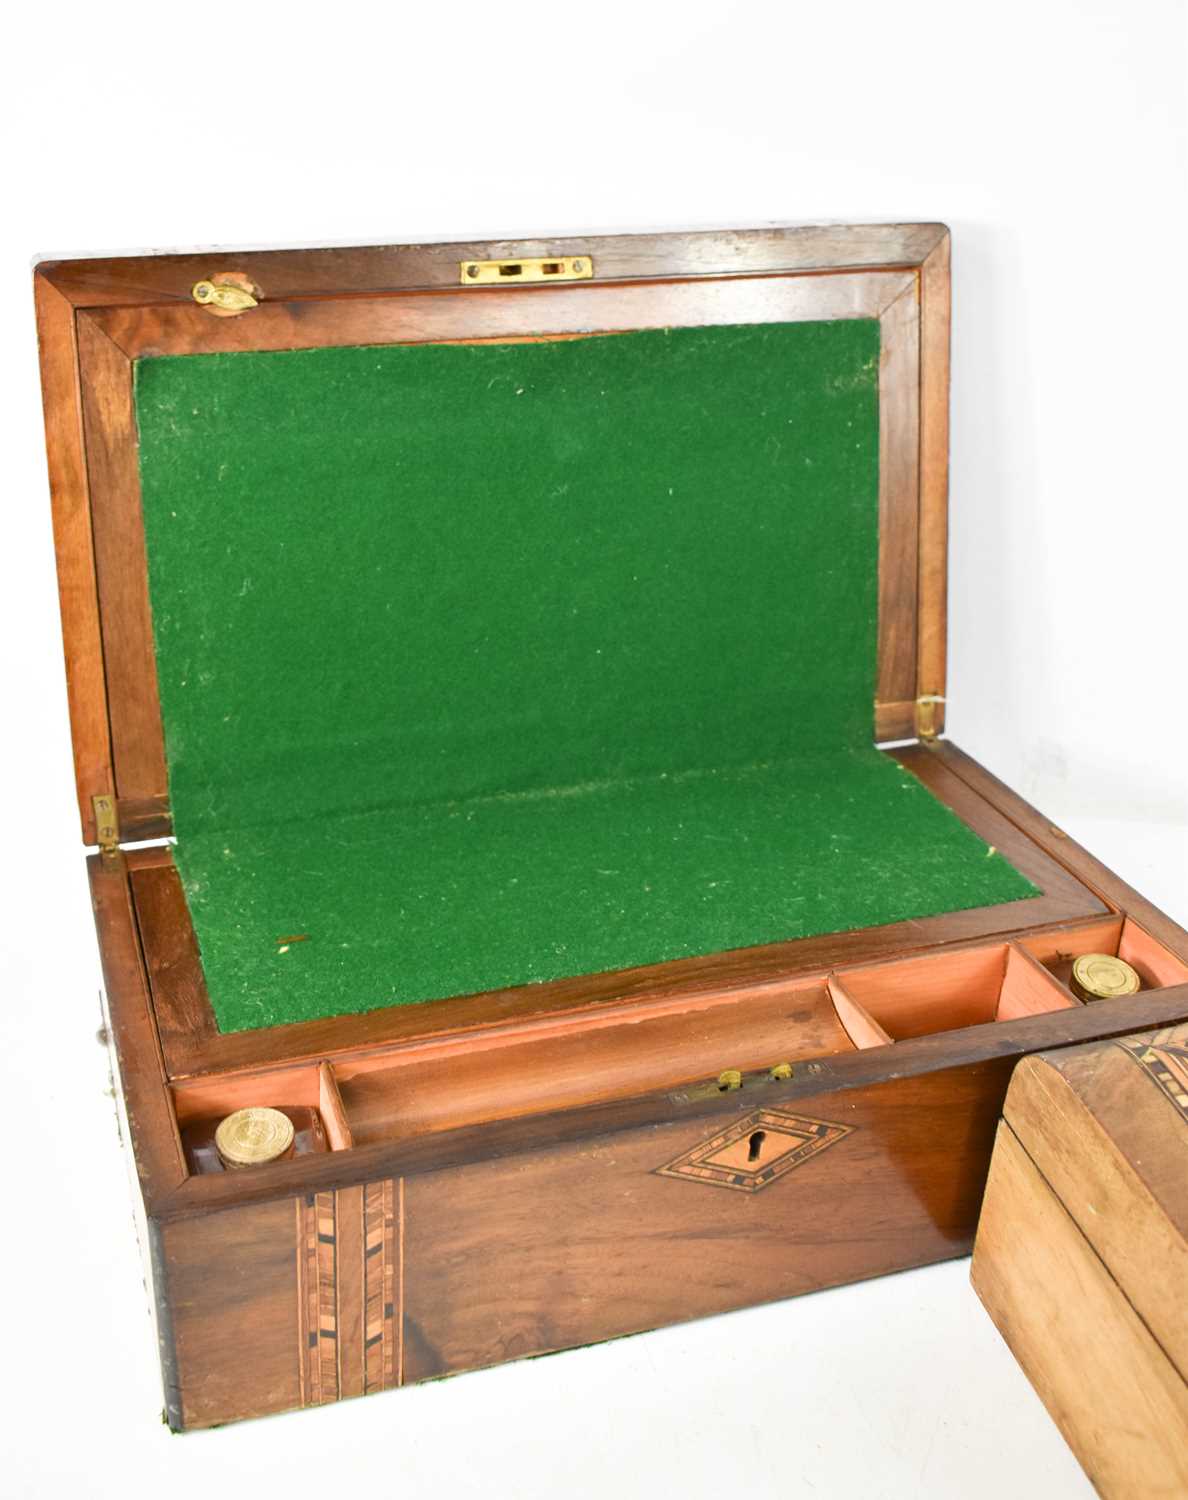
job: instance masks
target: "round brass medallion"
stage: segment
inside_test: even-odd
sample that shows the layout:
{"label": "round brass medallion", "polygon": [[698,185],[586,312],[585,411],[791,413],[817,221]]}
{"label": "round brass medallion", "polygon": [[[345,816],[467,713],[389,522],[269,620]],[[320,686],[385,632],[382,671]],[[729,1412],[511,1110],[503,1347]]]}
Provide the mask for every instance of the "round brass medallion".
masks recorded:
{"label": "round brass medallion", "polygon": [[294,1140],[294,1127],[287,1115],[276,1109],[264,1107],[251,1107],[238,1110],[221,1121],[215,1133],[215,1146],[226,1168],[238,1169],[278,1160],[291,1150]]}
{"label": "round brass medallion", "polygon": [[1103,954],[1085,954],[1076,958],[1072,967],[1071,987],[1081,1000],[1091,1001],[1136,993],[1141,989],[1141,982],[1138,974],[1128,963],[1114,956]]}

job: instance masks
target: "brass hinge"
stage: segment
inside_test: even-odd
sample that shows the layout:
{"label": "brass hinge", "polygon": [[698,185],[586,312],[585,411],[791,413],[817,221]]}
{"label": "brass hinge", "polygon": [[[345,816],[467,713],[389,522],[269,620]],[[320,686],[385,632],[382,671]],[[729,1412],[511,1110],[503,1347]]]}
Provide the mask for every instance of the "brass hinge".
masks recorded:
{"label": "brass hinge", "polygon": [[915,705],[915,730],[918,739],[929,741],[937,738],[940,723],[943,717],[943,709],[946,699],[940,695],[925,695],[917,698]]}
{"label": "brass hinge", "polygon": [[537,282],[575,281],[593,278],[593,264],[590,256],[573,256],[467,261],[460,262],[460,282],[464,286],[501,285],[507,286]]}
{"label": "brass hinge", "polygon": [[107,794],[97,794],[92,799],[96,822],[96,833],[101,857],[104,863],[118,863],[122,858],[122,852],[119,846],[119,828],[117,802],[114,796]]}

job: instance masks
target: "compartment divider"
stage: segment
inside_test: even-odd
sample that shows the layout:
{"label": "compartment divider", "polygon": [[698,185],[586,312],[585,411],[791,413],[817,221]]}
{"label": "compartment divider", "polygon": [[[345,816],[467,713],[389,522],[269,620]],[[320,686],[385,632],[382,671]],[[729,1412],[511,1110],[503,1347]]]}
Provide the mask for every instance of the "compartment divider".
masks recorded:
{"label": "compartment divider", "polygon": [[1061,1009],[1079,1007],[1081,1003],[1039,960],[1018,944],[1011,942],[1008,947],[1004,977],[995,1017],[996,1021],[1008,1021]]}
{"label": "compartment divider", "polygon": [[324,1059],[318,1066],[319,1098],[318,1106],[329,1143],[334,1151],[351,1149],[355,1144],[353,1134],[345,1111],[333,1065]]}
{"label": "compartment divider", "polygon": [[830,974],[827,980],[828,990],[840,1023],[856,1047],[862,1049],[892,1044],[894,1040],[866,1009],[847,992],[841,979],[835,974]]}

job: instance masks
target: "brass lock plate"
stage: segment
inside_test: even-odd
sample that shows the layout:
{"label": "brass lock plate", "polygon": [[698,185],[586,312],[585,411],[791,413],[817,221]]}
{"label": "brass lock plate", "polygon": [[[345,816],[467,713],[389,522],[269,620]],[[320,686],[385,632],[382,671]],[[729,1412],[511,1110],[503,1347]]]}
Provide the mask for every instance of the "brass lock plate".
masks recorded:
{"label": "brass lock plate", "polygon": [[593,278],[593,264],[590,256],[572,256],[464,261],[460,262],[460,281],[463,286],[517,285],[531,283],[575,281]]}

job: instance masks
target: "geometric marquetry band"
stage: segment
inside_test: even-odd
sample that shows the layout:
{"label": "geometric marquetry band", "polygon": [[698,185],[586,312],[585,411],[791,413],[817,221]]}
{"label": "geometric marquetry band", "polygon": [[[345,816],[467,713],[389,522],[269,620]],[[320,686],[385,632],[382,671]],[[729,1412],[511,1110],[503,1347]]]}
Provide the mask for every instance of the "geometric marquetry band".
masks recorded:
{"label": "geometric marquetry band", "polygon": [[398,1351],[397,1302],[400,1245],[398,1235],[397,1200],[403,1196],[403,1180],[395,1182],[390,1179],[366,1185],[364,1192],[364,1393],[389,1388],[399,1383]]}
{"label": "geometric marquetry band", "polygon": [[396,1386],[401,1380],[400,1238],[403,1181],[390,1179],[351,1188],[305,1195],[296,1200],[298,1285],[298,1349],[301,1404],[306,1407]]}
{"label": "geometric marquetry band", "polygon": [[303,1406],[337,1400],[339,1395],[337,1336],[337,1277],[336,1192],[329,1192],[301,1196],[297,1201],[298,1233],[299,1338],[301,1362],[301,1400]]}
{"label": "geometric marquetry band", "polygon": [[1188,1047],[1167,1042],[1122,1041],[1117,1043],[1147,1074],[1188,1122]]}

